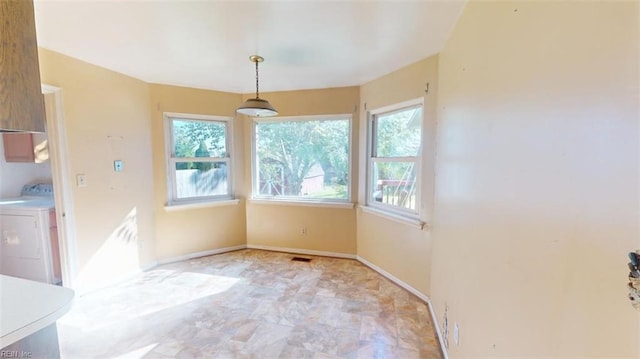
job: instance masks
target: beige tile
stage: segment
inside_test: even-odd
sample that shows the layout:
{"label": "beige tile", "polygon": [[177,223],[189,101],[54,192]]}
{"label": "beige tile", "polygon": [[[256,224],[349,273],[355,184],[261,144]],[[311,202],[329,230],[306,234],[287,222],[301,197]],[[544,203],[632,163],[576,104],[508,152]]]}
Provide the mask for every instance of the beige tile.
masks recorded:
{"label": "beige tile", "polygon": [[315,323],[308,323],[310,324],[300,325],[293,328],[292,333],[288,340],[288,344],[306,349],[311,351],[331,354],[335,354],[336,350],[337,341],[334,335],[334,328],[327,325]]}
{"label": "beige tile", "polygon": [[280,355],[280,358],[285,359],[293,358],[300,359],[313,359],[316,353],[312,351],[302,348],[290,345],[286,345]]}
{"label": "beige tile", "polygon": [[289,305],[286,310],[282,315],[279,324],[291,326],[296,326],[305,321],[309,312],[310,303],[303,301],[293,300]]}
{"label": "beige tile", "polygon": [[[243,342],[247,342],[253,335],[258,327],[261,323],[256,320],[248,320],[243,323],[238,323],[234,333],[231,339],[236,341]],[[229,330],[233,331],[234,328],[230,326]]]}
{"label": "beige tile", "polygon": [[342,359],[341,357],[327,354],[323,353],[315,353],[314,357],[312,358],[317,359]]}
{"label": "beige tile", "polygon": [[152,352],[163,356],[172,357],[176,356],[184,347],[177,340],[169,339],[155,347]]}
{"label": "beige tile", "polygon": [[[369,343],[364,345],[358,350],[357,357],[359,359],[370,359],[374,358],[385,359],[418,359],[423,358],[418,351],[405,349],[392,346],[382,343]],[[426,358],[439,358],[437,357],[427,357]]]}
{"label": "beige tile", "polygon": [[59,321],[58,333],[62,358],[199,358],[442,358],[427,305],[411,294],[354,260],[311,256],[311,263],[291,262],[291,254],[254,250],[242,250],[234,252],[164,265],[139,275],[126,282],[79,297],[71,311]]}
{"label": "beige tile", "polygon": [[265,357],[266,358],[275,358],[279,357],[281,352],[287,344],[287,340],[292,332],[292,327],[269,323],[262,323],[255,331],[251,338],[247,341],[245,350],[250,353]]}
{"label": "beige tile", "polygon": [[262,300],[260,303],[252,313],[250,317],[252,319],[270,323],[279,323],[290,305],[290,303],[271,300]]}

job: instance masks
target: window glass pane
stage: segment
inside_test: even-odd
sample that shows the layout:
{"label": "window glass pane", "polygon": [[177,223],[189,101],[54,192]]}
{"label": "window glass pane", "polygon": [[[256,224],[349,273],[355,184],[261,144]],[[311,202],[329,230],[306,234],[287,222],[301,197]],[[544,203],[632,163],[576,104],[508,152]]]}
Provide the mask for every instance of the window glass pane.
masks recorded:
{"label": "window glass pane", "polygon": [[176,198],[181,199],[205,196],[228,195],[228,185],[227,166],[225,162],[177,162],[175,167],[176,171]]}
{"label": "window glass pane", "polygon": [[172,132],[175,157],[181,158],[188,157],[226,157],[226,124],[218,122],[209,122],[189,120],[179,120],[177,119],[172,121]]}
{"label": "window glass pane", "polygon": [[326,120],[271,122],[256,123],[256,139],[257,195],[268,196],[300,197],[318,199],[348,199],[349,167],[349,136],[350,128],[348,119],[342,120]]}
{"label": "window glass pane", "polygon": [[391,162],[377,161],[373,163],[373,179],[372,184],[373,191],[372,198],[374,202],[390,205],[415,211],[416,209],[416,177],[415,164],[412,162]]}
{"label": "window glass pane", "polygon": [[376,157],[408,157],[417,156],[419,152],[421,140],[421,133],[422,111],[421,106],[385,114],[377,115],[375,119],[375,131],[374,136]]}

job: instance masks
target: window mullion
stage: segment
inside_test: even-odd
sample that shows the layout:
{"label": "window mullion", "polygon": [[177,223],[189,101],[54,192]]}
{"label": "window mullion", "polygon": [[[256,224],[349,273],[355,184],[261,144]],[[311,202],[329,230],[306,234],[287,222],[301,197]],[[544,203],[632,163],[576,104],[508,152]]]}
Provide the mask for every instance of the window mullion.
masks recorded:
{"label": "window mullion", "polygon": [[229,157],[174,157],[177,161],[182,162],[223,162],[229,159]]}
{"label": "window mullion", "polygon": [[418,157],[374,157],[370,159],[374,162],[412,162],[417,163],[418,161]]}
{"label": "window mullion", "polygon": [[373,116],[373,118],[371,121],[371,147],[370,145],[371,151],[371,157],[377,157],[377,135],[376,137],[377,131],[377,125],[376,116]]}

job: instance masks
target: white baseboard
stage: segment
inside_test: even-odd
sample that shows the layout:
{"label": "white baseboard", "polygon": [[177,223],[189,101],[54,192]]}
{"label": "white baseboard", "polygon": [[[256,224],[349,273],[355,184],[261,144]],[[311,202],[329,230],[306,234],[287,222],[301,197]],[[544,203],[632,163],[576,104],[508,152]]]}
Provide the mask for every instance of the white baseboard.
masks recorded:
{"label": "white baseboard", "polygon": [[291,253],[295,254],[312,255],[320,256],[341,258],[352,259],[356,259],[356,255],[352,254],[348,254],[335,252],[325,251],[309,250],[305,249],[282,247],[247,244],[246,248],[273,251]]}
{"label": "white baseboard", "polygon": [[226,247],[217,249],[198,252],[188,254],[180,256],[172,257],[161,259],[157,261],[157,265],[159,265],[171,263],[202,257],[218,254],[240,250],[248,247],[245,245],[237,245],[239,246]]}
{"label": "white baseboard", "polygon": [[429,299],[428,305],[438,338],[443,355],[443,359],[449,359],[447,348],[445,345],[444,341],[435,310],[430,300]]}
{"label": "white baseboard", "polygon": [[425,302],[430,303],[430,299],[424,294],[385,270],[372,263],[360,256],[357,256],[357,260],[364,264],[385,277],[393,282],[399,286],[405,289],[419,298]]}
{"label": "white baseboard", "polygon": [[156,261],[153,261],[145,265],[140,267],[140,272],[144,272],[154,268],[160,264]]}
{"label": "white baseboard", "polygon": [[357,256],[356,259],[362,263],[380,274],[399,286],[408,291],[427,303],[440,345],[444,359],[449,359],[448,353],[444,343],[443,338],[434,308],[429,297],[385,270],[370,262],[361,256]]}

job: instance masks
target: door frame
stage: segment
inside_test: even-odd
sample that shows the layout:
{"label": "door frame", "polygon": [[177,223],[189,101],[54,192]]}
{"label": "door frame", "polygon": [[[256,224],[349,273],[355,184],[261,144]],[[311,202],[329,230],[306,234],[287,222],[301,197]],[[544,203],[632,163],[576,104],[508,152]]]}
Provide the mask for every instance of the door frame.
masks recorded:
{"label": "door frame", "polygon": [[64,117],[62,89],[58,87],[45,84],[42,84],[42,90],[45,107],[46,119],[46,128],[49,145],[49,156],[51,163],[52,180],[56,213],[57,228],[60,248],[60,258],[62,281],[63,286],[73,288],[75,278],[77,278],[77,253],[74,210],[72,194],[72,187],[66,134]]}

